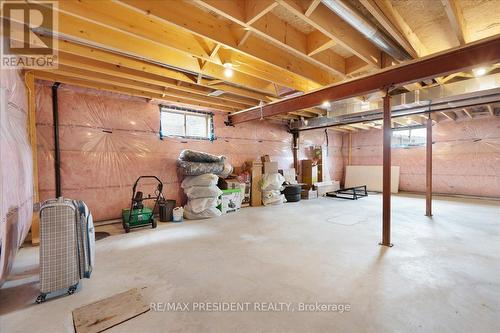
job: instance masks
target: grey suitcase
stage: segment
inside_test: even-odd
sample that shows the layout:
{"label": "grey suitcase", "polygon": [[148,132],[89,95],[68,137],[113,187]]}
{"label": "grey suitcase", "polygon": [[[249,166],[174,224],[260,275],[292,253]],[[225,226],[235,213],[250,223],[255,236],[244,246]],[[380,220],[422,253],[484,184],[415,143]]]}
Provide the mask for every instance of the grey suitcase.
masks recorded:
{"label": "grey suitcase", "polygon": [[46,295],[52,292],[67,289],[68,294],[74,293],[81,278],[85,277],[89,278],[92,269],[94,248],[94,233],[92,217],[86,205],[81,201],[77,201],[61,198],[44,201],[40,210],[40,294],[36,300],[37,304],[45,301]]}

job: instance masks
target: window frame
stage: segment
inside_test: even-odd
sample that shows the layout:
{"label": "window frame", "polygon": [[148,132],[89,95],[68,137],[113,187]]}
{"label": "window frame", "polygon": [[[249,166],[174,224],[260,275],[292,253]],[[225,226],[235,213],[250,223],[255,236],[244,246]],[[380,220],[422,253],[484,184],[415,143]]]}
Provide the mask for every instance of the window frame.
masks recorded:
{"label": "window frame", "polygon": [[425,135],[424,138],[425,142],[416,144],[401,144],[403,145],[398,144],[396,145],[392,143],[392,141],[394,138],[394,132],[404,131],[408,131],[409,133],[409,141],[411,141],[412,134],[411,136],[412,129],[413,130],[426,128],[426,126],[424,125],[419,125],[417,126],[412,126],[396,128],[393,128],[391,132],[391,144],[391,148],[398,148],[407,149],[412,148],[425,147],[427,142],[427,138]]}
{"label": "window frame", "polygon": [[[159,105],[160,117],[160,127],[159,134],[161,139],[168,137],[197,140],[203,140],[214,141],[215,139],[214,124],[213,119],[214,113],[196,110],[174,106],[168,105]],[[184,135],[163,134],[162,123],[162,113],[180,114],[184,115]],[[205,117],[207,124],[207,137],[197,136],[190,136],[186,135],[187,131],[187,116],[189,115],[202,117]]]}

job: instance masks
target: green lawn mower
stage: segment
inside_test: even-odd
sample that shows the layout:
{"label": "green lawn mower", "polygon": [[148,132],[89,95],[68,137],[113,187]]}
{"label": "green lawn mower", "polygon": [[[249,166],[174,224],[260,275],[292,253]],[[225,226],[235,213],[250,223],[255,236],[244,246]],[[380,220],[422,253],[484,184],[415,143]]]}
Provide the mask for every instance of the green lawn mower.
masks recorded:
{"label": "green lawn mower", "polygon": [[[159,207],[159,203],[163,196],[162,194],[163,184],[160,179],[155,176],[140,176],[134,184],[130,209],[122,209],[122,221],[123,227],[126,233],[130,232],[130,229],[151,225],[152,228],[156,228],[157,222],[154,218],[154,212]],[[155,179],[158,183],[154,194],[148,194],[146,198],[142,192],[137,190],[137,186],[141,179]],[[147,200],[154,200],[154,205],[153,209],[144,206],[143,202]]]}

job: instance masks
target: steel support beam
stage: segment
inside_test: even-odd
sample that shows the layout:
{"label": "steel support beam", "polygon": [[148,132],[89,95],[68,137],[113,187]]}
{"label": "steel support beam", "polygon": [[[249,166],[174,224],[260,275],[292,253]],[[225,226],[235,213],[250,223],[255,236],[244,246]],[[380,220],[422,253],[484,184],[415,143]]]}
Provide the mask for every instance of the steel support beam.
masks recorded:
{"label": "steel support beam", "polygon": [[382,219],[382,241],[380,245],[392,247],[391,240],[391,140],[392,136],[391,121],[391,99],[388,92],[383,99],[383,109],[384,113],[383,126],[383,196]]}
{"label": "steel support beam", "polygon": [[256,107],[234,113],[229,116],[231,122],[235,124],[281,114],[317,106],[326,101],[335,101],[379,91],[382,87],[399,86],[411,83],[470,69],[479,66],[500,62],[500,36],[469,44],[463,47],[434,55],[389,68],[374,74],[331,86],[299,96],[271,103],[260,108]]}
{"label": "steel support beam", "polygon": [[427,133],[426,144],[426,216],[432,216],[432,115],[431,116],[430,112],[426,122]]}

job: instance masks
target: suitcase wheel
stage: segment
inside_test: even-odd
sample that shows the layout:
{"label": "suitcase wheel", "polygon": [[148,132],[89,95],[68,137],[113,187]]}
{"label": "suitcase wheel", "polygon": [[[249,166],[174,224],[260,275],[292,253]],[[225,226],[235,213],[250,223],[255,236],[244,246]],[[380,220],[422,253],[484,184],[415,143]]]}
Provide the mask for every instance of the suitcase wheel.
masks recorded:
{"label": "suitcase wheel", "polygon": [[67,292],[69,296],[70,295],[74,294],[74,293],[76,290],[78,285],[77,284],[69,287]]}
{"label": "suitcase wheel", "polygon": [[36,304],[39,304],[45,302],[46,298],[46,294],[40,294],[36,299]]}

